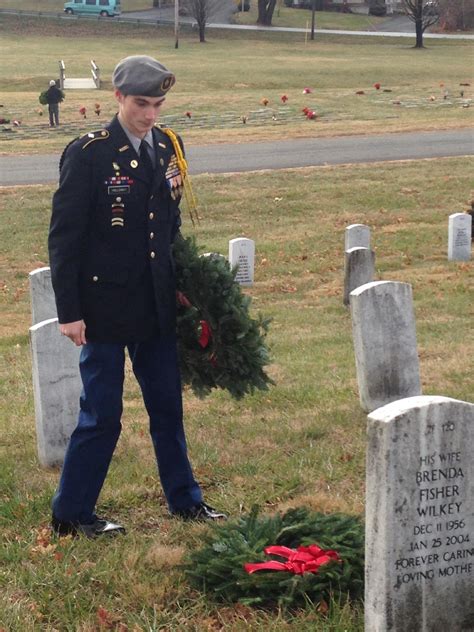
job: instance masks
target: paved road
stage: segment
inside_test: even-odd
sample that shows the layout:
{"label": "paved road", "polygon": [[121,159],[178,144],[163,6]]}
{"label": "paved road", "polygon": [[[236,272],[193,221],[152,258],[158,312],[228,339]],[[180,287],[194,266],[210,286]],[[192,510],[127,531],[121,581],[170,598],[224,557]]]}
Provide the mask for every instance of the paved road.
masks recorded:
{"label": "paved road", "polygon": [[[456,156],[474,156],[474,130],[464,130],[406,133],[378,135],[299,139],[292,140],[237,144],[223,144],[188,147],[187,154],[191,174],[210,173],[242,172],[266,169],[270,170],[297,167],[329,165]],[[59,156],[55,154],[29,156],[0,156],[0,186],[53,183],[57,181]]]}
{"label": "paved road", "polygon": [[[132,18],[142,20],[165,21],[174,22],[175,11],[173,6],[164,7],[134,12],[125,12],[121,15],[126,18]],[[231,16],[235,13],[235,4],[233,0],[219,0],[209,16],[209,22],[226,24],[230,23]],[[192,17],[186,16],[179,16],[180,23],[194,23],[195,21]]]}
{"label": "paved road", "polygon": [[[315,29],[315,34],[328,35],[338,35],[388,37],[415,38],[414,27],[410,21],[402,17],[397,18],[389,18],[375,28],[371,27],[365,31],[358,31],[327,29]],[[227,5],[219,8],[219,12],[206,27],[210,29],[227,29],[249,31],[259,31],[307,33],[309,29],[301,28],[248,25],[229,24],[228,9]],[[174,24],[174,9],[169,8],[155,9],[144,11],[123,13],[121,17],[114,18],[115,21],[127,22],[132,23],[138,20],[154,25],[158,22],[165,24]],[[464,33],[449,34],[424,32],[424,39],[431,39],[474,40],[474,34]],[[22,15],[33,15],[44,18],[53,17],[59,17],[66,20],[77,20],[78,16],[68,16],[64,14],[51,12],[21,11]],[[180,24],[194,24],[195,20],[190,17],[180,17]],[[0,13],[11,13],[18,14],[18,9],[0,9]],[[82,16],[78,19],[86,20],[91,19],[98,20],[94,17]],[[389,29],[393,24],[393,30]]]}
{"label": "paved road", "polygon": [[[405,16],[390,16],[375,26],[370,25],[366,31],[351,31],[331,29],[315,29],[315,34],[367,36],[386,36],[406,38],[414,38],[415,34],[414,22]],[[255,31],[289,32],[306,33],[308,29],[293,27],[266,27],[254,25],[245,25],[231,24],[230,20],[235,8],[233,0],[221,0],[222,4],[209,18],[208,29],[225,29]],[[157,21],[163,23],[174,23],[174,7],[164,7],[144,11],[123,13],[122,17],[128,19],[134,19],[155,24]],[[425,32],[424,38],[455,39],[474,39],[474,35],[461,33],[455,34],[437,34]],[[184,17],[179,18],[181,24],[192,24],[196,21],[191,17]]]}
{"label": "paved road", "polygon": [[[389,15],[382,21],[370,21],[367,7],[360,7],[354,12],[367,15],[369,23],[367,31],[394,32],[411,34],[415,34],[415,26],[413,21],[406,15]],[[234,0],[219,0],[215,8],[209,16],[208,21],[212,26],[218,26],[222,28],[226,25],[231,24],[232,17],[236,11],[236,6]],[[156,8],[147,10],[132,12],[126,12],[122,14],[123,17],[144,20],[174,22],[174,7],[169,7]],[[194,23],[195,21],[191,16],[180,16],[180,23]],[[316,27],[318,23],[318,13],[316,13]],[[318,32],[324,32],[322,29]]]}

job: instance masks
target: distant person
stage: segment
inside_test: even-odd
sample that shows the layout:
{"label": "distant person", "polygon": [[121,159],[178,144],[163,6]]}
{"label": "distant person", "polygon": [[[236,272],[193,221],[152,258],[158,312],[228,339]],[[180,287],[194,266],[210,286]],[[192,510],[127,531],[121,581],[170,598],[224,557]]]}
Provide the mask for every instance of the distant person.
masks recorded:
{"label": "distant person", "polygon": [[474,200],[472,200],[471,203],[471,209],[466,212],[471,216],[472,220],[471,227],[471,241],[474,242]]}
{"label": "distant person", "polygon": [[93,537],[124,532],[123,527],[95,514],[96,506],[121,429],[125,352],[129,354],[149,417],[149,428],[163,490],[171,514],[185,520],[219,520],[227,517],[205,503],[188,458],[182,412],[182,395],[176,341],[176,288],[172,246],[181,225],[179,204],[183,186],[183,176],[180,165],[184,160],[181,143],[171,130],[154,125],[167,94],[175,82],[174,74],[149,56],[131,56],[120,61],[112,76],[119,113],[103,129],[89,133],[68,146],[62,156],[59,187],[54,196],[49,241],[50,266],[57,307],[60,332],[81,348],[80,369],[83,386],[78,423],[70,439],[57,492],[53,500],[52,528],[57,535],[80,534]]}
{"label": "distant person", "polygon": [[63,99],[63,93],[56,85],[55,79],[49,82],[49,87],[46,93],[46,99],[48,106],[50,127],[59,126],[59,104]]}

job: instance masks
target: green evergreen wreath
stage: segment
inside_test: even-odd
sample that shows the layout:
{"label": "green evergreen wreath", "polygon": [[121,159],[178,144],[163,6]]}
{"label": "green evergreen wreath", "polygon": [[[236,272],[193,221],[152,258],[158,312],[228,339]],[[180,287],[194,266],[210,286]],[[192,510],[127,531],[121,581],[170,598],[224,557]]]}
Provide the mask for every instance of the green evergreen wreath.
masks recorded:
{"label": "green evergreen wreath", "polygon": [[[297,607],[309,602],[315,606],[323,602],[329,604],[332,599],[343,602],[347,599],[358,600],[363,597],[364,565],[364,534],[362,521],[356,517],[343,514],[324,515],[301,508],[292,509],[281,515],[259,518],[258,509],[254,508],[250,514],[235,521],[215,526],[205,535],[202,548],[191,552],[185,562],[185,573],[194,586],[222,601],[240,602],[247,605]],[[322,548],[336,550],[343,562],[331,562],[320,567],[317,573],[306,573],[299,575],[284,571],[259,571],[249,575],[245,570],[244,563],[268,561],[263,548],[275,544],[295,548],[302,545],[316,544]]]}
{"label": "green evergreen wreath", "polygon": [[270,362],[269,353],[265,340],[270,320],[259,316],[256,320],[249,316],[250,297],[244,295],[235,279],[236,270],[231,270],[228,262],[223,256],[217,255],[200,256],[194,239],[179,236],[174,243],[174,257],[176,265],[177,288],[188,301],[187,305],[178,304],[177,333],[183,383],[189,385],[197,397],[206,397],[215,387],[227,390],[233,397],[238,399],[257,389],[266,391],[273,382],[263,369]]}
{"label": "green evergreen wreath", "polygon": [[[47,96],[47,90],[43,90],[40,94],[38,98],[40,104],[44,105],[48,105]],[[61,95],[61,97],[60,102],[61,102],[65,99],[65,95],[63,91],[61,90],[60,89]]]}

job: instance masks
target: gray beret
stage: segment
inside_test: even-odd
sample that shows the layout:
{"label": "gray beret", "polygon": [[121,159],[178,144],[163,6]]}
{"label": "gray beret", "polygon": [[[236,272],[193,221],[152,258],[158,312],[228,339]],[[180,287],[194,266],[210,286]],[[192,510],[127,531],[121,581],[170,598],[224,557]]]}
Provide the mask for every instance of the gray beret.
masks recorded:
{"label": "gray beret", "polygon": [[165,95],[175,82],[175,75],[155,59],[149,56],[141,55],[136,55],[124,58],[117,65],[113,73],[112,80],[114,86],[124,95],[137,95],[153,97],[160,97]]}

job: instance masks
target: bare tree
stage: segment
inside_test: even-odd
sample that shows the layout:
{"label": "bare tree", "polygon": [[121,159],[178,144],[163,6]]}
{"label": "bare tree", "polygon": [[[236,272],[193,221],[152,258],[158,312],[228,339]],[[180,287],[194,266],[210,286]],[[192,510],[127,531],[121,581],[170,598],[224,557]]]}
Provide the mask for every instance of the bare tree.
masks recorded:
{"label": "bare tree", "polygon": [[258,11],[257,24],[267,26],[271,26],[273,13],[276,5],[276,0],[258,0]]}
{"label": "bare tree", "polygon": [[426,29],[439,21],[439,4],[438,0],[403,0],[405,11],[410,19],[415,22],[416,41],[415,48],[423,48],[423,35]]}
{"label": "bare tree", "polygon": [[219,0],[184,0],[183,5],[188,11],[191,16],[196,20],[199,31],[199,38],[200,42],[205,42],[205,30],[207,25],[219,6]]}
{"label": "bare tree", "polygon": [[458,2],[454,2],[451,0],[438,0],[440,17],[440,24],[443,29],[452,30],[464,30],[472,28],[474,25],[474,0],[459,0]]}

